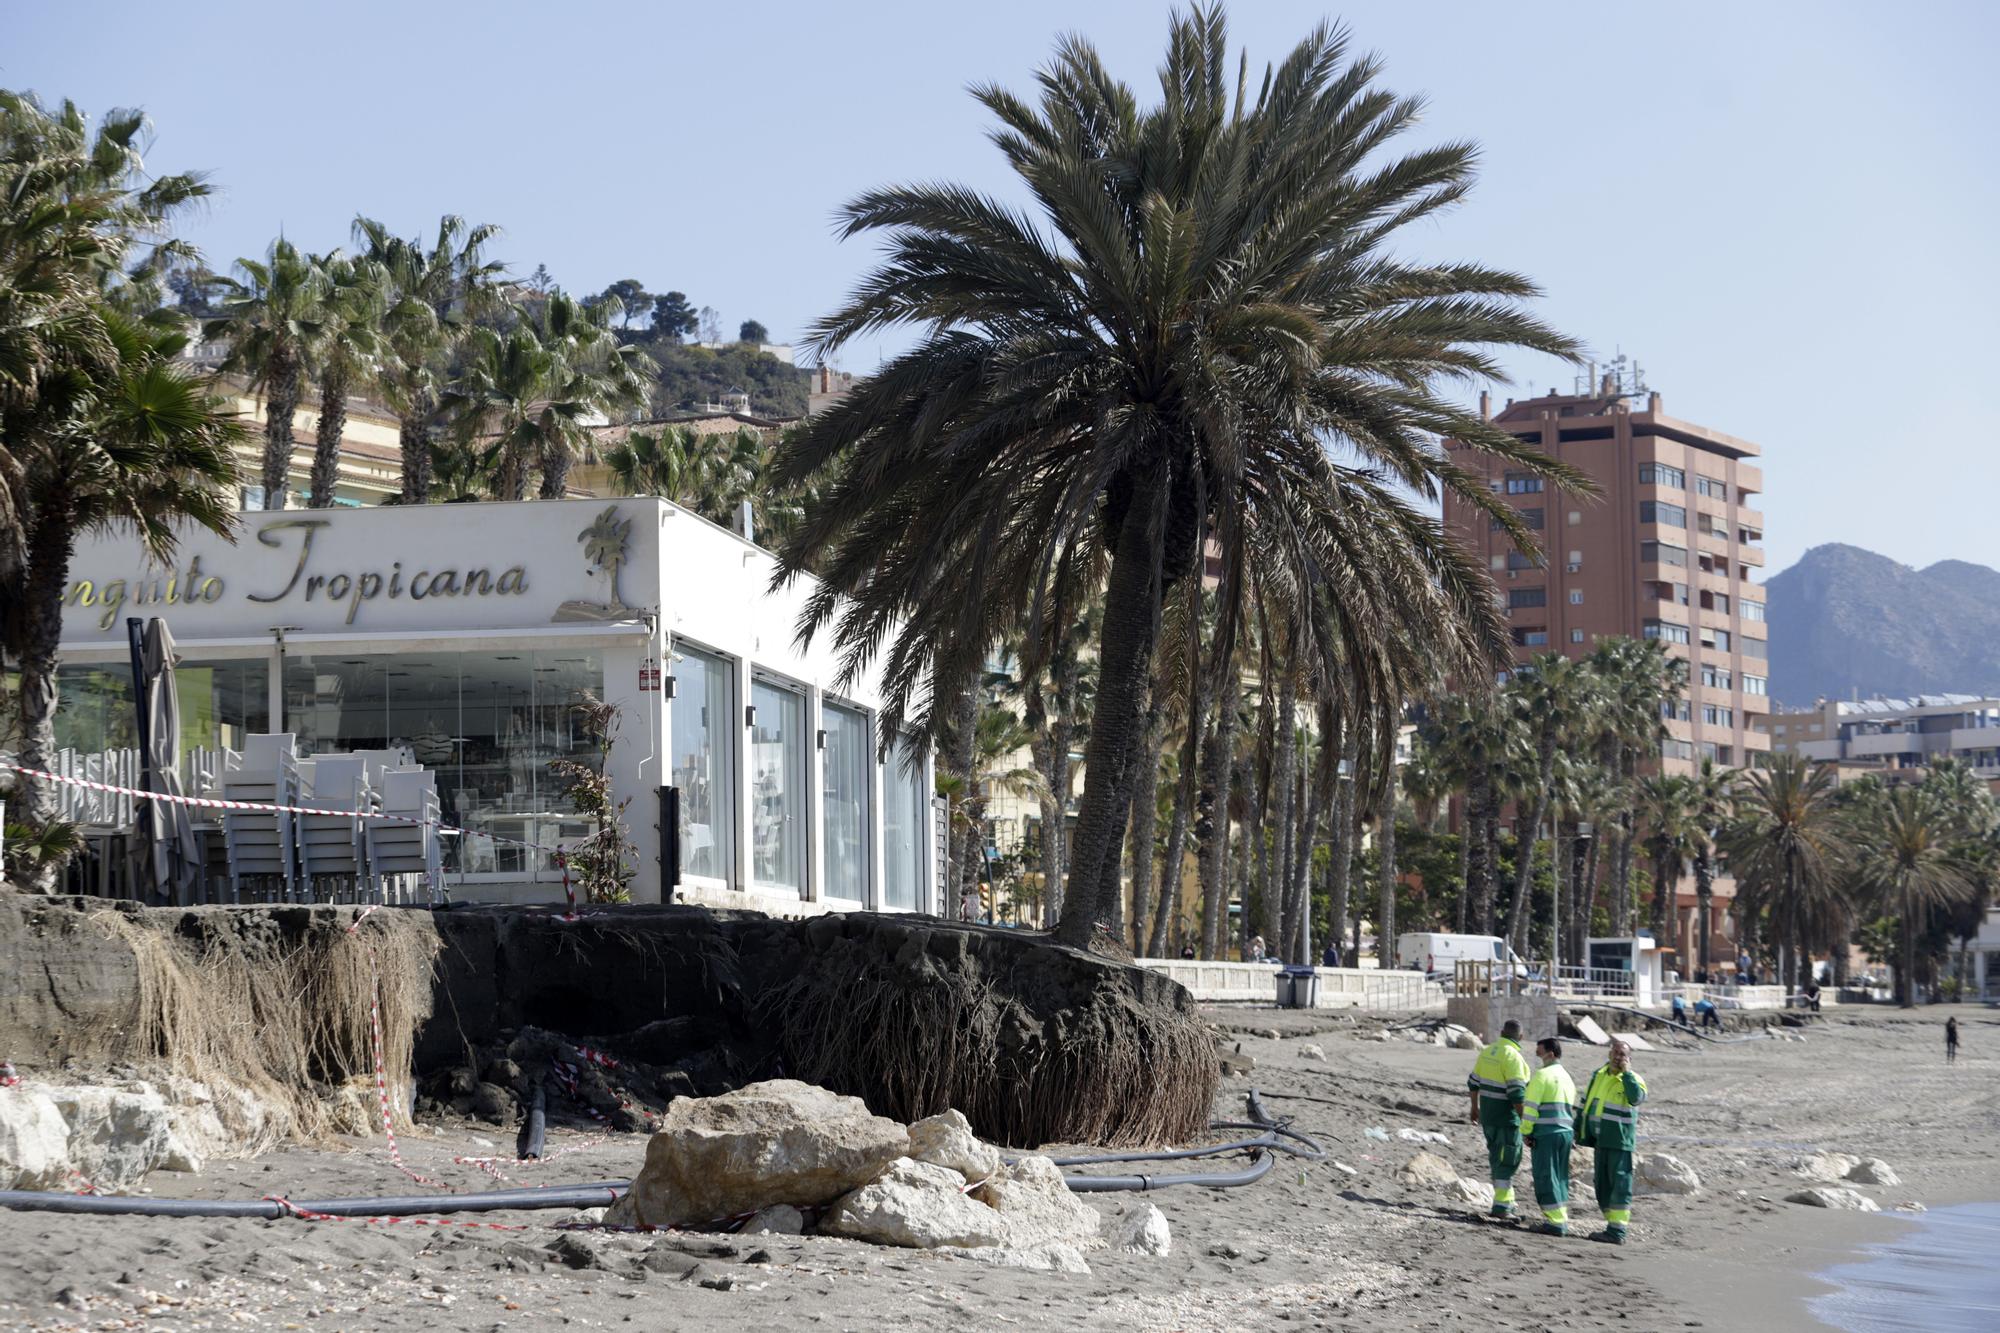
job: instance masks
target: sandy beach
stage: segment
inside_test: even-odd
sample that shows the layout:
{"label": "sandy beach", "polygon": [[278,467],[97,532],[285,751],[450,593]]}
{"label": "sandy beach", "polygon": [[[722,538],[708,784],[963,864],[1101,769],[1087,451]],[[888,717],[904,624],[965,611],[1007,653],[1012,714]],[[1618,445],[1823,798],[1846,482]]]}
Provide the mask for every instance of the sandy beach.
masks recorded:
{"label": "sandy beach", "polygon": [[[493,1329],[563,1327],[946,1328],[972,1323],[1032,1329],[1244,1330],[1289,1327],[1358,1329],[1812,1329],[1813,1276],[1907,1223],[1897,1205],[2000,1200],[2000,1016],[1982,1008],[1831,1011],[1796,1040],[1758,1040],[1638,1054],[1650,1087],[1641,1150],[1671,1152],[1700,1173],[1697,1195],[1638,1199],[1632,1243],[1619,1249],[1588,1241],[1597,1219],[1586,1190],[1576,1202],[1577,1230],[1560,1241],[1488,1223],[1440,1187],[1406,1187],[1396,1173],[1420,1145],[1369,1137],[1369,1127],[1443,1132],[1451,1144],[1427,1146],[1474,1180],[1486,1174],[1478,1132],[1463,1120],[1470,1053],[1380,1034],[1392,1017],[1212,1009],[1227,1053],[1251,1057],[1254,1069],[1225,1078],[1215,1113],[1236,1118],[1251,1086],[1329,1150],[1325,1164],[1284,1160],[1258,1184],[1228,1191],[1166,1188],[1150,1195],[1173,1228],[1169,1257],[1092,1251],[1089,1276],[1023,1271],[831,1238],[560,1230],[561,1211],[481,1215],[487,1226],[0,1215],[0,1327],[44,1329],[183,1328]],[[376,1139],[212,1164],[198,1176],[155,1173],[146,1184],[158,1196],[219,1198],[416,1192]],[[1896,1188],[1863,1188],[1885,1211],[1860,1215],[1787,1204],[1797,1157],[1825,1149],[1885,1159],[1903,1179]],[[453,1157],[508,1152],[513,1131],[460,1122],[428,1127],[402,1144],[409,1166],[470,1192],[497,1182]],[[523,1185],[623,1178],[638,1168],[645,1140],[621,1135],[592,1145],[582,1128],[558,1128],[550,1147],[579,1149],[549,1163],[501,1168]],[[1944,1064],[1941,1031],[1947,1012],[1958,1013],[1966,1046],[1956,1067]],[[1581,1081],[1602,1055],[1572,1042],[1566,1062]],[[1088,1201],[1113,1215],[1142,1196],[1111,1193]]]}

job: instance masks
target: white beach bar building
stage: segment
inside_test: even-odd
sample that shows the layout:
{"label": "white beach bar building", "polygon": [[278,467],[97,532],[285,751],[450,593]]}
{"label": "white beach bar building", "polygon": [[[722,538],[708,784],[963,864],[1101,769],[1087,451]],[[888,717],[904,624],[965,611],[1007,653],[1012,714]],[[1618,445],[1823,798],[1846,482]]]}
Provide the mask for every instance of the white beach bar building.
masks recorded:
{"label": "white beach bar building", "polygon": [[[453,898],[516,902],[560,899],[562,879],[553,854],[519,844],[559,845],[584,831],[550,770],[551,760],[589,755],[573,707],[587,693],[622,710],[608,769],[638,850],[634,900],[692,902],[789,914],[859,908],[937,910],[931,759],[898,739],[881,762],[876,673],[845,689],[827,636],[801,651],[794,632],[810,581],[771,593],[774,557],[737,535],[662,500],[637,498],[243,513],[235,544],[199,531],[185,538],[171,568],[148,567],[134,538],[113,532],[79,546],[65,602],[57,745],[85,753],[134,744],[126,617],[164,617],[177,641],[184,750],[239,748],[250,733],[295,733],[300,756],[401,747],[435,774],[443,821],[466,832],[445,839],[445,885]],[[660,828],[672,788],[678,829]]]}

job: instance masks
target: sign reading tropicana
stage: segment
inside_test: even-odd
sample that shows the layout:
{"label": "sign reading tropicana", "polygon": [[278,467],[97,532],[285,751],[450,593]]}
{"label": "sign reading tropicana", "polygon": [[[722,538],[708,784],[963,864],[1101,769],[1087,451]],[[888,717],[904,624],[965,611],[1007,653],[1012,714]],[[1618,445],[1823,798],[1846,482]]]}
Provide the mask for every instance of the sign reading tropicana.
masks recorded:
{"label": "sign reading tropicana", "polygon": [[[258,544],[295,555],[283,582],[243,594],[253,603],[279,603],[293,599],[346,604],[345,624],[354,624],[363,604],[381,598],[420,601],[425,599],[523,595],[529,590],[525,566],[426,566],[406,574],[402,561],[393,561],[385,568],[326,571],[315,566],[314,541],[320,529],[330,526],[330,520],[303,518],[266,522],[255,531]],[[111,630],[125,606],[214,604],[227,592],[222,577],[202,573],[200,555],[195,555],[183,571],[167,571],[129,580],[76,579],[65,596],[66,605],[99,608],[98,628]]]}

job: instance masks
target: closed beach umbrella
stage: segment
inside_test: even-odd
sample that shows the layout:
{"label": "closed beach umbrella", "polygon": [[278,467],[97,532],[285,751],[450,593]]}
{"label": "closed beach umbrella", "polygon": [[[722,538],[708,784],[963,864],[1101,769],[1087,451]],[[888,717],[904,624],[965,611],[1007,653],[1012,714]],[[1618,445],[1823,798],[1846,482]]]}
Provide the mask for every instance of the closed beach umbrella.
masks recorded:
{"label": "closed beach umbrella", "polygon": [[[180,709],[173,667],[178,662],[172,636],[164,620],[156,616],[147,621],[135,654],[136,705],[140,714],[146,790],[175,797],[183,794],[178,769],[181,735]],[[193,902],[200,875],[189,808],[178,802],[142,801],[137,813],[139,869],[144,880],[142,887],[175,903]]]}

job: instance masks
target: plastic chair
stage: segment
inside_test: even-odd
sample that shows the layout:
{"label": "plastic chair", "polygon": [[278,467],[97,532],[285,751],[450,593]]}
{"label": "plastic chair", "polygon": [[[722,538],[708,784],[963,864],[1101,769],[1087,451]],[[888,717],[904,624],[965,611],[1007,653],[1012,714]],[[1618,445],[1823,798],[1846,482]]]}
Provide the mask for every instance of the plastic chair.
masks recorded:
{"label": "plastic chair", "polygon": [[[222,821],[228,863],[232,902],[242,902],[243,880],[254,878],[276,879],[283,899],[291,900],[298,894],[295,817],[287,810],[260,811],[223,810]],[[223,800],[279,806],[297,804],[300,790],[294,733],[249,735],[237,765],[218,774],[218,793]]]}
{"label": "plastic chair", "polygon": [[434,774],[427,770],[407,769],[386,771],[381,778],[380,813],[401,818],[363,820],[368,865],[372,874],[382,877],[421,876],[432,901],[438,896],[442,880],[441,840],[437,829],[442,817]]}
{"label": "plastic chair", "polygon": [[[367,821],[356,817],[325,814],[300,814],[297,821],[300,867],[308,890],[317,901],[316,880],[328,878],[353,882],[358,900],[365,891],[370,901],[377,900],[377,885],[366,860],[362,827]],[[311,796],[301,804],[360,813],[373,811],[375,802],[366,774],[366,761],[361,755],[323,755],[315,760]]]}

